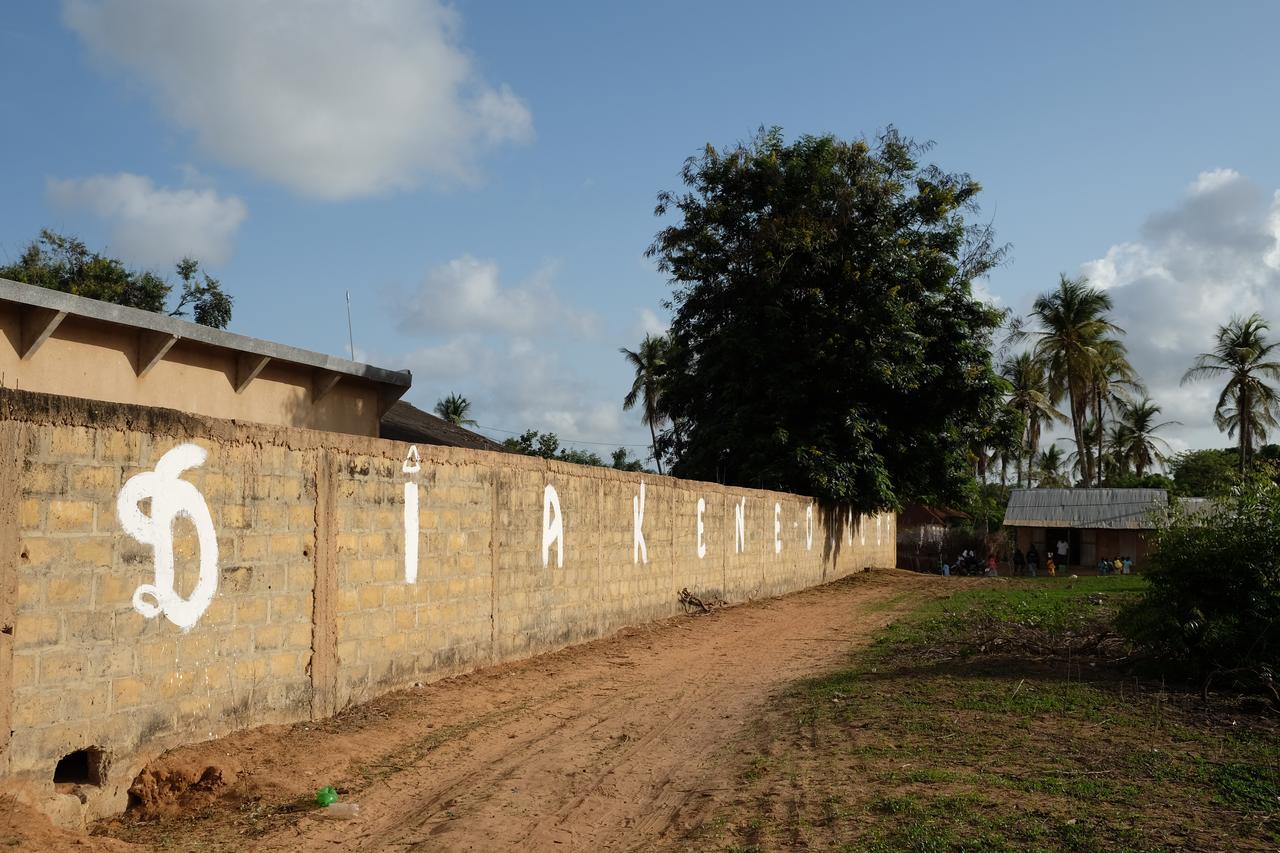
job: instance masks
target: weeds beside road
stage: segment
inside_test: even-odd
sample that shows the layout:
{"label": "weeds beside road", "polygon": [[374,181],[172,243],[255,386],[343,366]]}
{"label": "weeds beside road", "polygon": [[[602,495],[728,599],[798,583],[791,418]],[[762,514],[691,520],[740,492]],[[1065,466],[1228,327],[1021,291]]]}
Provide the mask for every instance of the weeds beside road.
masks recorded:
{"label": "weeds beside road", "polygon": [[740,743],[741,787],[736,798],[708,816],[684,844],[691,849],[765,850],[793,846],[879,851],[1016,850],[1276,849],[1280,844],[1280,726],[1262,702],[1218,696],[1209,699],[1162,684],[1157,671],[1138,675],[1110,624],[1121,604],[1144,589],[1140,577],[995,580],[930,602],[884,630],[842,670],[798,683],[752,724]]}

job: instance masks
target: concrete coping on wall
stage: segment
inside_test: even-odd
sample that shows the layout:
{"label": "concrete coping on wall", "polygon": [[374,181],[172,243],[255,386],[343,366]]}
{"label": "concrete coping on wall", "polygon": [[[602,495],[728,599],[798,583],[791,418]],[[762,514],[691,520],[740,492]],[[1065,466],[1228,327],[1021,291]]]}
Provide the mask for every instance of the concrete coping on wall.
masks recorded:
{"label": "concrete coping on wall", "polygon": [[41,321],[29,336],[24,332],[20,355],[24,358],[55,330],[66,316],[75,316],[93,322],[128,328],[158,338],[159,358],[178,340],[198,343],[236,353],[254,362],[245,372],[250,379],[258,374],[269,360],[312,369],[334,380],[344,377],[352,377],[383,386],[384,409],[404,394],[411,385],[411,373],[407,370],[396,371],[222,330],[154,312],[124,306],[0,278],[0,301],[17,306],[19,310]]}

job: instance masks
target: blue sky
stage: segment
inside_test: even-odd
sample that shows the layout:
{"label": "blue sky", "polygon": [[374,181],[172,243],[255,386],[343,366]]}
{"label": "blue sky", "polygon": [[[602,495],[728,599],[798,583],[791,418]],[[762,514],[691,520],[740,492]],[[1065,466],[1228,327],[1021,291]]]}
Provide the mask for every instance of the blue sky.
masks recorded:
{"label": "blue sky", "polygon": [[1280,324],[1280,170],[1275,49],[1280,7],[1272,3],[795,3],[498,3],[372,2],[89,0],[59,3],[18,0],[0,23],[0,58],[9,126],[0,141],[0,258],[14,258],[42,226],[74,233],[138,266],[167,270],[182,253],[199,256],[237,299],[232,330],[335,354],[347,350],[344,292],[352,291],[357,355],[379,365],[414,370],[413,402],[426,408],[451,390],[465,394],[491,436],[532,427],[604,444],[644,444],[648,430],[618,406],[631,376],[616,350],[663,326],[664,280],[642,254],[660,223],[652,214],[657,191],[676,188],[680,163],[707,143],[731,145],[762,125],[781,125],[788,134],[872,135],[888,124],[935,144],[933,161],[981,180],[983,209],[1013,254],[984,286],[994,299],[1021,311],[1062,272],[1085,272],[1112,291],[1135,358],[1156,400],[1185,425],[1170,433],[1176,447],[1226,444],[1209,423],[1212,388],[1178,388],[1180,372],[1233,310],[1271,310]]}

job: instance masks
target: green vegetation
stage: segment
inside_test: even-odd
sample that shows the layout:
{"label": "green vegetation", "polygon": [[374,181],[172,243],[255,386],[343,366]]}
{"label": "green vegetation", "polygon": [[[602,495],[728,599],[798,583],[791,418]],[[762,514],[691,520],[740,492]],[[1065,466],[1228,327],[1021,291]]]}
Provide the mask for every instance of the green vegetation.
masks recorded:
{"label": "green vegetation", "polygon": [[1275,351],[1280,344],[1267,339],[1269,324],[1255,312],[1247,318],[1237,317],[1218,329],[1214,349],[1197,357],[1192,368],[1185,373],[1182,382],[1214,378],[1227,380],[1214,409],[1214,423],[1229,436],[1238,435],[1239,465],[1241,473],[1245,471],[1256,447],[1262,444],[1268,429],[1278,426],[1277,416],[1280,412],[1280,396],[1268,381],[1280,379],[1280,361],[1274,360]]}
{"label": "green vegetation", "polygon": [[919,162],[925,148],[891,129],[872,141],[806,135],[787,145],[776,127],[728,150],[708,146],[681,171],[686,191],[660,193],[657,214],[678,214],[679,221],[660,230],[648,251],[670,277],[674,312],[661,399],[668,425],[656,443],[672,458],[671,471],[677,476],[793,491],[871,511],[913,500],[940,505],[962,504],[975,483],[970,448],[987,445],[999,418],[1000,380],[991,364],[991,342],[1004,314],[973,296],[972,283],[1002,260],[990,228],[977,223],[978,182]]}
{"label": "green vegetation", "polygon": [[[90,251],[81,240],[44,229],[36,241],[30,243],[16,263],[0,267],[0,277],[76,295],[164,314],[174,286],[151,271],[131,271],[119,260]],[[186,316],[189,312],[195,322],[217,328],[225,328],[231,320],[233,297],[222,291],[220,282],[200,270],[198,262],[185,257],[175,266],[182,284],[173,309],[166,312],[171,316]]]}
{"label": "green vegetation", "polygon": [[887,628],[843,669],[796,684],[734,744],[743,768],[740,789],[684,841],[687,849],[760,850],[800,847],[857,851],[1270,849],[1280,842],[1280,726],[1276,718],[1239,699],[1215,697],[1211,701],[1126,672],[1131,649],[1112,627],[1117,613],[1147,591],[1142,577],[1119,577],[978,582],[924,605],[909,617]]}
{"label": "green vegetation", "polygon": [[436,402],[434,411],[437,416],[457,426],[468,427],[478,426],[478,422],[471,417],[471,404],[468,399],[456,393],[452,393]]}
{"label": "green vegetation", "polygon": [[1207,513],[1172,512],[1158,530],[1148,572],[1151,588],[1141,601],[1126,612],[1123,624],[1134,639],[1161,659],[1208,683],[1215,679],[1250,685],[1267,693],[1280,711],[1280,580],[1280,487],[1270,476],[1252,474]]}
{"label": "green vegetation", "polygon": [[535,430],[527,430],[518,437],[505,439],[502,443],[508,450],[519,453],[578,464],[611,467],[618,470],[637,472],[647,471],[639,460],[631,458],[625,447],[619,447],[613,451],[609,463],[593,452],[561,447],[558,436],[554,432],[541,433]]}

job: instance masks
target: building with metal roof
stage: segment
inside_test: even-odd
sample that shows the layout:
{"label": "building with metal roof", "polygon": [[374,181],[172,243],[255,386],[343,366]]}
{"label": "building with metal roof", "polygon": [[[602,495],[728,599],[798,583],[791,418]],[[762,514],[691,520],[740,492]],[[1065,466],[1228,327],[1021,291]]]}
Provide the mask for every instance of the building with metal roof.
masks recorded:
{"label": "building with metal roof", "polygon": [[497,452],[511,452],[501,444],[487,437],[417,408],[403,401],[397,401],[381,419],[380,430],[381,437],[405,442],[467,448]]}
{"label": "building with metal roof", "polygon": [[1168,506],[1168,494],[1162,489],[1119,488],[1012,489],[1003,524],[1016,530],[1017,546],[1026,552],[1034,546],[1043,566],[1046,555],[1052,554],[1061,566],[1092,568],[1102,558],[1112,559],[1127,556],[1140,563],[1148,552],[1146,532],[1154,529],[1159,516]]}
{"label": "building with metal roof", "polygon": [[410,372],[390,370],[220,330],[159,314],[0,278],[0,332],[9,345],[0,342],[0,386],[113,402],[169,408],[213,417],[372,436],[378,436],[380,419],[411,385]]}

